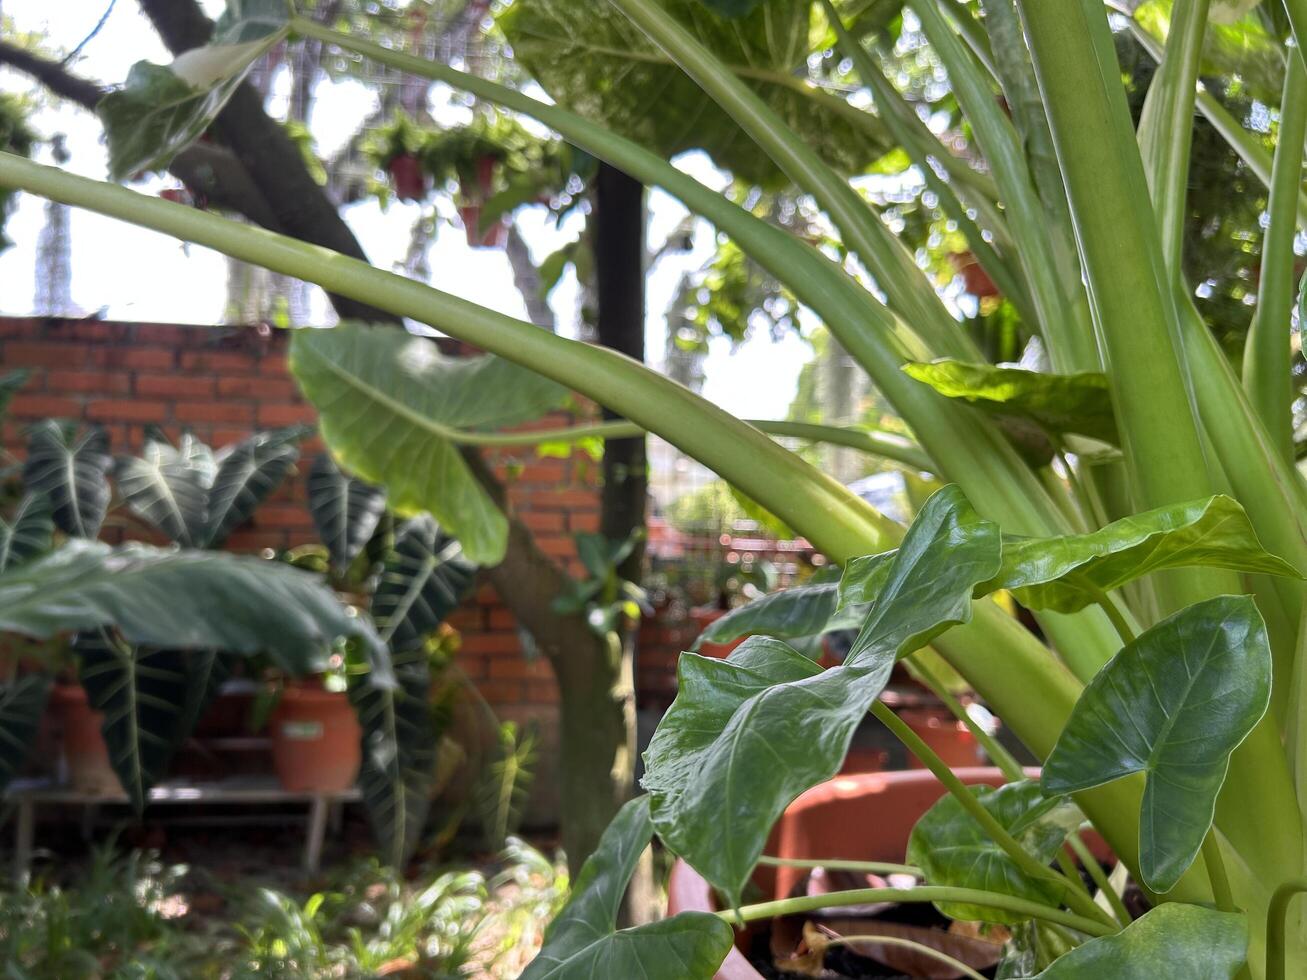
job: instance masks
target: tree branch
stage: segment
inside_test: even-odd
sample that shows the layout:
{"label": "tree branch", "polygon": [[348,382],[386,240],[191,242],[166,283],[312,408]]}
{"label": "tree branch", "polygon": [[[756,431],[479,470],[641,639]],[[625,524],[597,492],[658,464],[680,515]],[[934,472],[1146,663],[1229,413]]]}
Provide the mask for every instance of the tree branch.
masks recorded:
{"label": "tree branch", "polygon": [[57,62],[42,57],[14,44],[0,40],[0,65],[5,65],[30,76],[38,81],[54,94],[92,111],[106,90],[92,81],[73,75]]}

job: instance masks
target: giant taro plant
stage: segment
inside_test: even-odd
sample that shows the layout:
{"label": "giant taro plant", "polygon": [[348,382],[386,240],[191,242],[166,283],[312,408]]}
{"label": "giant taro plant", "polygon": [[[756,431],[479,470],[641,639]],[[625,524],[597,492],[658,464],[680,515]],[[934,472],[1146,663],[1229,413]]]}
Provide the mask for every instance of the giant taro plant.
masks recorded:
{"label": "giant taro plant", "polygon": [[[1051,977],[1281,977],[1307,969],[1307,932],[1289,904],[1303,885],[1307,752],[1302,657],[1307,488],[1295,466],[1290,396],[1293,242],[1307,218],[1301,183],[1306,72],[1304,0],[1238,4],[1175,0],[1166,16],[1134,17],[1099,0],[910,0],[905,6],[943,69],[973,142],[971,155],[954,154],[901,95],[866,39],[896,19],[822,0],[594,0],[582,18],[563,0],[516,0],[502,25],[554,102],[312,23],[275,0],[232,0],[207,52],[185,54],[170,67],[140,65],[103,105],[116,177],[165,161],[197,135],[259,54],[294,34],[447,85],[535,119],[585,151],[668,193],[715,226],[820,318],[915,435],[917,444],[863,443],[953,484],[932,498],[907,532],[750,426],[641,366],[336,254],[4,154],[0,183],[151,227],[433,326],[590,397],[627,418],[597,433],[656,432],[757,500],[843,566],[843,581],[788,601],[809,633],[854,620],[859,638],[842,666],[822,671],[777,636],[749,641],[724,663],[683,656],[678,699],[650,745],[645,789],[615,820],[526,976],[710,976],[729,949],[732,923],[799,909],[782,901],[616,929],[621,896],[639,853],[656,833],[737,906],[773,819],[796,794],[836,771],[853,728],[875,702],[894,662],[930,645],[986,699],[1045,766],[1038,782],[1018,778],[996,792],[970,792],[900,727],[894,729],[935,768],[951,795],[919,823],[911,844],[924,885],[807,897],[805,908],[878,900],[935,902],[957,918],[1056,926],[1067,951],[1047,965],[1017,956],[1015,973]],[[354,327],[295,335],[293,368],[324,416],[324,436],[351,468],[439,516],[478,561],[496,561],[507,533],[485,496],[469,490],[458,445],[520,439],[490,430],[522,420],[499,395],[468,399],[426,341]],[[1192,120],[1197,109],[1270,189],[1259,304],[1240,378],[1196,310],[1181,265]],[[849,181],[889,145],[907,156],[1044,353],[1041,371],[991,366],[874,205]],[[756,180],[784,179],[824,212],[840,250],[799,241],[667,163],[665,153],[743,143],[755,149]],[[1285,65],[1275,157],[1197,81],[1230,36],[1230,22]],[[1050,865],[1084,817],[1107,841],[1154,906],[1137,920]],[[1131,121],[1112,31],[1130,31],[1159,62],[1137,129]],[[812,88],[806,77],[811,40],[845,58],[865,98]],[[833,153],[818,108],[867,136],[860,154]],[[1039,638],[991,599],[1006,590],[1035,613]],[[681,111],[677,129],[641,120],[661,108]],[[387,422],[404,440],[374,438]],[[1012,431],[1039,434],[1035,452]]]}

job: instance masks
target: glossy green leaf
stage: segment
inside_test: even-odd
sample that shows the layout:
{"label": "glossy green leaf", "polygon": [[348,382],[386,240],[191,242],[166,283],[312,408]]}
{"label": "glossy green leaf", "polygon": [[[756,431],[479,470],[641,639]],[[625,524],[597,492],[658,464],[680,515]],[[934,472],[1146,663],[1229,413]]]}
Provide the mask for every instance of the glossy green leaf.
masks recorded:
{"label": "glossy green leaf", "polygon": [[0,573],[11,567],[15,567],[51,549],[54,527],[52,510],[48,498],[41,494],[28,494],[20,502],[9,522],[0,521]]}
{"label": "glossy green leaf", "polygon": [[433,341],[392,329],[350,325],[333,328],[294,331],[290,366],[305,394],[319,412],[322,435],[341,465],[361,478],[386,488],[391,508],[405,515],[429,511],[448,532],[461,540],[469,558],[480,564],[497,564],[506,545],[507,521],[463,461],[458,442],[470,433],[498,429],[526,422],[562,405],[566,390],[541,376],[493,356],[449,357],[440,353]]}
{"label": "glossy green leaf", "polygon": [[744,636],[757,635],[790,640],[817,636],[828,631],[859,628],[868,610],[863,606],[851,606],[836,614],[839,591],[838,582],[795,587],[768,594],[733,610],[709,625],[696,639],[693,647],[696,651],[703,643],[727,643]]}
{"label": "glossy green leaf", "polygon": [[255,61],[288,33],[290,12],[285,0],[228,0],[226,12],[216,22],[210,44],[183,52],[167,67],[141,61],[132,66],[123,87],[106,95],[97,107],[109,144],[110,175],[120,180],[140,171],[165,167],[177,153],[203,134],[228,101]]}
{"label": "glossy green leaf", "polygon": [[918,648],[947,627],[970,618],[972,589],[999,567],[998,527],[978,517],[956,487],[947,487],[930,497],[906,535],[881,592],[843,666],[824,671],[793,648],[770,637],[752,637],[725,661],[684,654],[679,661],[677,698],[660,723],[646,753],[643,785],[650,791],[652,816],[661,839],[736,903],[776,818],[799,793],[837,773],[855,729],[888,680],[896,658]]}
{"label": "glossy green leaf", "polygon": [[45,494],[51,502],[56,526],[69,535],[86,538],[96,538],[107,509],[111,494],[107,476],[113,462],[109,449],[109,439],[103,429],[91,428],[78,436],[70,423],[49,419],[36,424],[29,430],[23,479],[28,491]]}
{"label": "glossy green leaf", "polygon": [[384,490],[344,473],[328,453],[316,458],[310,469],[307,484],[308,506],[319,537],[327,548],[334,566],[341,571],[349,567],[374,534],[385,511],[386,497]]}
{"label": "glossy green leaf", "polygon": [[742,17],[751,13],[767,0],[699,0],[703,5],[713,11],[725,17]]}
{"label": "glossy green leaf", "polygon": [[1151,910],[1115,935],[1092,939],[1062,956],[1033,980],[1156,980],[1163,977],[1182,977],[1186,980],[1233,980],[1244,966],[1247,954],[1248,932],[1244,916],[1186,904],[1168,903]]}
{"label": "glossy green leaf", "polygon": [[[578,4],[569,0],[536,0],[511,6],[497,21],[512,44],[515,57],[556,101],[667,158],[689,150],[705,150],[720,167],[749,182],[774,185],[782,181],[778,169],[729,115],[704,94],[700,88],[631,22],[608,4]],[[810,51],[811,4],[769,1],[744,12],[749,0],[727,0],[740,15],[726,18],[705,11],[702,0],[666,0],[665,9],[750,86],[831,165],[845,174],[862,173],[893,147],[878,120],[841,100],[807,92],[799,77]],[[601,98],[594,91],[595,78],[606,79]]]}
{"label": "glossy green leaf", "polygon": [[572,897],[546,930],[542,949],[522,974],[520,980],[571,980],[578,977],[611,978],[639,977],[648,980],[684,980],[711,977],[729,952],[733,937],[731,927],[719,917],[705,912],[685,912],[647,925],[619,930],[615,929],[621,902],[639,857],[653,838],[648,797],[641,796],[625,804],[605,831],[595,852],[586,860],[572,888]]}
{"label": "glossy green leaf", "polygon": [[371,611],[381,638],[397,651],[419,646],[460,603],[473,584],[475,568],[464,556],[460,542],[442,532],[431,516],[424,515],[408,521],[398,530],[393,551],[383,567],[371,604]]}
{"label": "glossy green leaf", "polygon": [[1251,597],[1223,596],[1190,606],[1146,631],[1114,657],[1085,688],[1041,773],[1045,793],[1061,795],[1091,788],[1140,771],[1147,779],[1140,812],[1140,872],[1144,885],[1161,894],[1171,889],[1192,862],[1211,824],[1217,795],[1225,779],[1230,756],[1268,709],[1271,681],[1271,655],[1264,623]]}
{"label": "glossy green leaf", "polygon": [[206,496],[206,526],[201,542],[205,547],[216,548],[223,546],[230,533],[249,520],[257,509],[283,482],[292,470],[299,457],[298,440],[304,434],[304,430],[295,427],[256,433],[218,453],[216,473]]}
{"label": "glossy green leaf", "polygon": [[1007,587],[1028,608],[1073,612],[1097,600],[1097,596],[1153,571],[1189,566],[1211,566],[1297,578],[1301,576],[1291,565],[1263,549],[1242,507],[1230,497],[1221,495],[1154,509],[1112,523],[1093,533],[1052,538],[1004,537],[1002,571],[981,589],[985,592]]}
{"label": "glossy green leaf", "polygon": [[964,363],[956,360],[944,359],[931,362],[909,362],[902,368],[910,377],[929,386],[945,397],[962,401],[995,416],[1032,423],[1051,435],[1075,433],[1117,445],[1118,437],[1106,376],[1098,373],[1059,375],[1014,368]]}
{"label": "glossy green leaf", "polygon": [[44,638],[72,630],[88,631],[114,624],[130,643],[173,648],[218,648],[240,654],[269,653],[280,666],[296,675],[324,670],[332,644],[340,637],[356,636],[370,649],[385,656],[374,631],[364,619],[351,615],[319,578],[278,562],[214,552],[165,550],[134,543],[114,548],[97,542],[71,541],[52,554],[0,575],[0,630]]}
{"label": "glossy green leaf", "polygon": [[431,802],[431,788],[435,771],[438,734],[430,700],[430,673],[425,649],[418,647],[393,653],[392,663],[396,684],[383,686],[372,683],[371,672],[349,676],[349,694],[362,730],[362,757],[358,782],[373,831],[383,855],[394,867],[402,867],[419,844]]}
{"label": "glossy green leaf", "polygon": [[119,491],[131,510],[144,520],[161,531],[171,540],[185,547],[195,546],[204,538],[207,513],[207,488],[204,469],[191,466],[189,458],[167,443],[151,440],[146,442],[141,457],[120,457],[115,466],[114,473]]}
{"label": "glossy green leaf", "polygon": [[[918,820],[908,842],[907,861],[922,869],[928,884],[980,889],[1027,899],[1056,907],[1061,904],[1062,889],[1051,881],[1035,879],[1024,873],[950,793],[945,795]],[[993,789],[984,786],[971,789],[990,813],[1041,863],[1050,863],[1069,832],[1084,821],[1079,809],[1068,801],[1045,797],[1036,781],[1024,780]],[[952,918],[1014,924],[1024,921],[1021,916],[991,908],[957,903],[939,903],[940,912]]]}
{"label": "glossy green leaf", "polygon": [[838,586],[838,608],[842,609],[874,601],[884,587],[896,549],[878,554],[858,557],[847,563]]}
{"label": "glossy green leaf", "polygon": [[29,674],[0,685],[0,790],[4,789],[23,765],[36,741],[49,693],[51,681],[49,676],[44,674]]}
{"label": "glossy green leaf", "polygon": [[79,661],[79,678],[92,707],[105,716],[101,727],[111,764],[129,800],[138,813],[143,810],[151,787],[165,774],[166,766],[189,731],[182,729],[188,684],[183,654],[180,650],[133,646],[107,628],[79,634],[74,645]]}

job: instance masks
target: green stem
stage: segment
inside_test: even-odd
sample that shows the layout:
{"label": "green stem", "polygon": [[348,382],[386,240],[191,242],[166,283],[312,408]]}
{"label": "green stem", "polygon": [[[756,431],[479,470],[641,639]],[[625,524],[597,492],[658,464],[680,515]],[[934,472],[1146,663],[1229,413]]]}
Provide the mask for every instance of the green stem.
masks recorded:
{"label": "green stem", "polygon": [[1128,925],[1132,919],[1122,900],[1098,861],[1076,831],[1068,836],[1067,842],[1070,847],[1095,884],[1111,906],[1118,921],[1123,926]]}
{"label": "green stem", "polygon": [[970,888],[925,885],[907,889],[889,888],[856,889],[773,901],[744,906],[737,910],[721,910],[716,915],[730,922],[746,922],[814,911],[830,907],[885,902],[953,902],[978,905],[1032,917],[1065,926],[1092,936],[1112,935],[1117,929],[1098,920],[1016,897]]}
{"label": "green stem", "polygon": [[870,710],[941,782],[985,832],[1016,864],[1021,871],[1031,877],[1052,883],[1063,890],[1063,902],[1081,914],[1111,924],[1110,917],[1069,879],[1036,860],[1021,845],[982,804],[975,795],[907,724],[882,702],[877,701]]}
{"label": "green stem", "polygon": [[827,946],[848,945],[860,942],[899,947],[909,949],[921,956],[933,959],[947,966],[959,975],[976,980],[986,980],[983,976],[964,963],[939,950],[924,944],[900,937],[880,935],[847,935],[829,939]]}
{"label": "green stem", "polygon": [[1267,941],[1265,980],[1286,980],[1286,958],[1289,905],[1293,898],[1301,894],[1307,893],[1307,878],[1295,878],[1281,884],[1274,892],[1269,903],[1267,913]]}
{"label": "green stem", "polygon": [[966,726],[994,764],[1001,769],[1008,780],[1015,781],[1026,778],[1022,767],[1006,748],[1002,746],[994,736],[975,720],[960,702],[915,653],[906,658],[906,664],[959,721]]}
{"label": "green stem", "polygon": [[764,855],[758,858],[758,865],[781,867],[791,867],[811,869],[821,868],[882,875],[887,874],[904,874],[920,878],[924,876],[920,869],[912,865],[873,861],[857,861],[837,859],[799,859],[783,858]]}
{"label": "green stem", "polygon": [[1136,638],[1136,633],[1125,612],[1116,598],[1097,588],[1092,588],[1096,603],[1105,613],[1120,637],[1123,645],[1128,645],[1134,642]]}
{"label": "green stem", "polygon": [[1246,343],[1242,381],[1249,398],[1267,428],[1270,439],[1287,460],[1293,461],[1291,350],[1291,312],[1295,293],[1294,270],[1298,196],[1301,190],[1304,141],[1307,136],[1307,73],[1300,58],[1290,56],[1286,68],[1279,129],[1267,209],[1269,221],[1263,244],[1258,302]]}
{"label": "green stem", "polygon": [[1209,829],[1201,848],[1203,858],[1212,887],[1214,899],[1218,908],[1223,911],[1234,912],[1236,908],[1223,858],[1220,851],[1220,845],[1214,829]]}

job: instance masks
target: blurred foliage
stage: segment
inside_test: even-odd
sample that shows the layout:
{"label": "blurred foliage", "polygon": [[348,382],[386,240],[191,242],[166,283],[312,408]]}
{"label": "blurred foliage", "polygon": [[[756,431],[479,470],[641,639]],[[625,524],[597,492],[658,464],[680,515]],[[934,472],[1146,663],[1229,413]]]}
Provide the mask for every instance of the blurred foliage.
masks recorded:
{"label": "blurred foliage", "polygon": [[[27,123],[33,107],[23,97],[0,91],[0,150],[29,158],[37,141],[37,137]],[[14,206],[17,192],[11,189],[0,188],[0,253],[13,244],[4,234],[4,224]]]}

